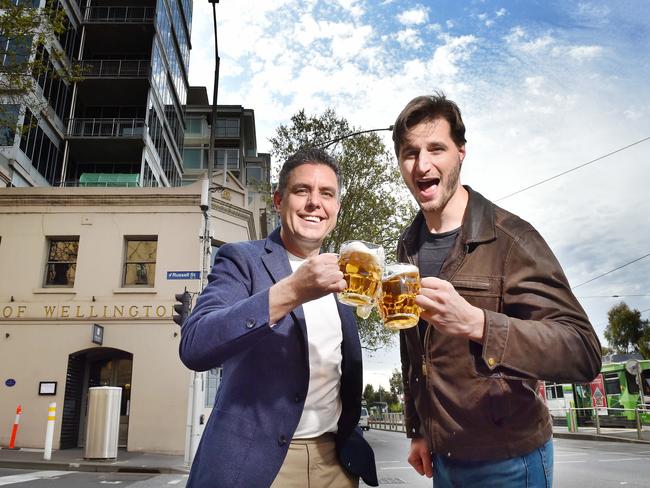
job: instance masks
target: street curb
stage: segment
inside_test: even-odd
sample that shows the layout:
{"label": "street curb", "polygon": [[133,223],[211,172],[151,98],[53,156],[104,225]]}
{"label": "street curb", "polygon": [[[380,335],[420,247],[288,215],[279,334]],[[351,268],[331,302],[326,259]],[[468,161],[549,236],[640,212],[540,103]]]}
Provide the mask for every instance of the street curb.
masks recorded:
{"label": "street curb", "polygon": [[623,437],[607,436],[594,434],[578,433],[558,433],[554,432],[552,436],[555,438],[571,439],[584,440],[599,441],[612,442],[620,442],[640,444],[650,444],[650,441],[644,440],[635,439]]}
{"label": "street curb", "polygon": [[0,460],[0,468],[21,469],[55,470],[68,471],[93,472],[110,472],[121,473],[144,474],[189,474],[189,468],[132,466],[124,465],[114,465],[94,463],[70,463],[38,461]]}

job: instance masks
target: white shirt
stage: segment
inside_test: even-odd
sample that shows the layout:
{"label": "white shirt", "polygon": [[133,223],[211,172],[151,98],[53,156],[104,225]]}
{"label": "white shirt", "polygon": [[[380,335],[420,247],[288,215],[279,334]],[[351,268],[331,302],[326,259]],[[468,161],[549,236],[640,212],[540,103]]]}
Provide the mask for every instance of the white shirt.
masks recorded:
{"label": "white shirt", "polygon": [[[302,305],[306,323],[310,373],[308,391],[300,421],[293,437],[297,439],[305,439],[317,437],[325,433],[337,431],[337,423],[342,411],[340,392],[342,354],[341,350],[342,336],[341,322],[333,293],[325,296]],[[295,272],[305,260],[287,252],[292,270]]]}

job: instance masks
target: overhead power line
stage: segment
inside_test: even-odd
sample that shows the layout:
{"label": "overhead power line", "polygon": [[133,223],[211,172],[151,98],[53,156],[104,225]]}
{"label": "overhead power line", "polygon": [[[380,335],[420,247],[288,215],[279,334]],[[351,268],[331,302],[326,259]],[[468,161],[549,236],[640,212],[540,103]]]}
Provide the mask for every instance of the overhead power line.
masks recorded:
{"label": "overhead power line", "polygon": [[612,298],[635,297],[645,297],[650,296],[650,294],[613,294],[609,295],[591,295],[581,296],[577,296],[575,297],[579,299],[592,298]]}
{"label": "overhead power line", "polygon": [[586,284],[596,280],[611,273],[629,265],[639,261],[649,256],[650,256],[650,253],[647,254],[624,264],[613,269],[588,280],[572,287],[572,289],[575,289]]}
{"label": "overhead power line", "polygon": [[536,183],[494,200],[496,202],[503,200],[518,194],[564,175],[577,170],[591,164],[599,161],[610,156],[630,148],[646,141],[650,140],[650,136],[649,136],[608,153],[589,161],[545,179]]}

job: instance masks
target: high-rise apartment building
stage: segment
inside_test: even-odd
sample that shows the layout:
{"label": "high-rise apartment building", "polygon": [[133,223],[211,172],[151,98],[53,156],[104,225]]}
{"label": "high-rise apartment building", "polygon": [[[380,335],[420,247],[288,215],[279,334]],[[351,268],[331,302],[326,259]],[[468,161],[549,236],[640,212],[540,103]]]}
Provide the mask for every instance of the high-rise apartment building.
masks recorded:
{"label": "high-rise apartment building", "polygon": [[[32,128],[25,134],[3,133],[0,139],[0,181],[9,186],[175,186],[181,185],[184,118],[184,106],[187,99],[192,0],[131,0],[124,2],[109,0],[33,0],[34,5],[54,7],[65,11],[68,28],[60,35],[39,49],[37,55],[57,71],[68,62],[81,67],[83,81],[69,84],[50,73],[39,78],[37,91],[48,103],[47,108],[36,113],[29,107],[12,107],[19,120]],[[63,57],[55,56],[55,52],[64,53]]]}
{"label": "high-rise apartment building", "polygon": [[[267,205],[267,196],[271,194],[269,186],[271,167],[270,154],[257,152],[256,128],[254,110],[237,105],[218,105],[216,115],[214,167],[215,174],[213,181],[217,184],[225,185],[227,177],[234,177],[247,192],[247,207],[255,216],[259,235],[264,238],[273,228],[268,218]],[[203,177],[208,170],[209,147],[212,118],[212,107],[208,100],[206,87],[193,86],[189,88],[186,111],[186,127],[183,154],[184,167],[183,182],[187,184]]]}

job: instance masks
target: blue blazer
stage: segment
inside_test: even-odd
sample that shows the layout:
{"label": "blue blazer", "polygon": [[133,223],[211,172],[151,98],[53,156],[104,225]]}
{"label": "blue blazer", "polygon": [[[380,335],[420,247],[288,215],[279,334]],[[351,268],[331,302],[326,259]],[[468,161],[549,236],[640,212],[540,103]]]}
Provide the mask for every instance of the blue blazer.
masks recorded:
{"label": "blue blazer", "polygon": [[[202,371],[221,366],[223,373],[213,409],[205,429],[195,457],[187,484],[187,488],[265,488],[270,486],[279,471],[302,413],[309,382],[309,365],[306,326],[302,307],[298,307],[278,322],[273,328],[269,327],[269,287],[292,272],[278,228],[265,240],[226,244],[220,248],[206,287],[181,330],[180,358],[189,369]],[[360,342],[352,309],[337,302],[342,325],[342,368],[341,389],[342,409],[336,436],[337,451],[342,466],[371,486],[378,486],[373,451],[356,426],[359,418],[362,387],[362,362]]]}

